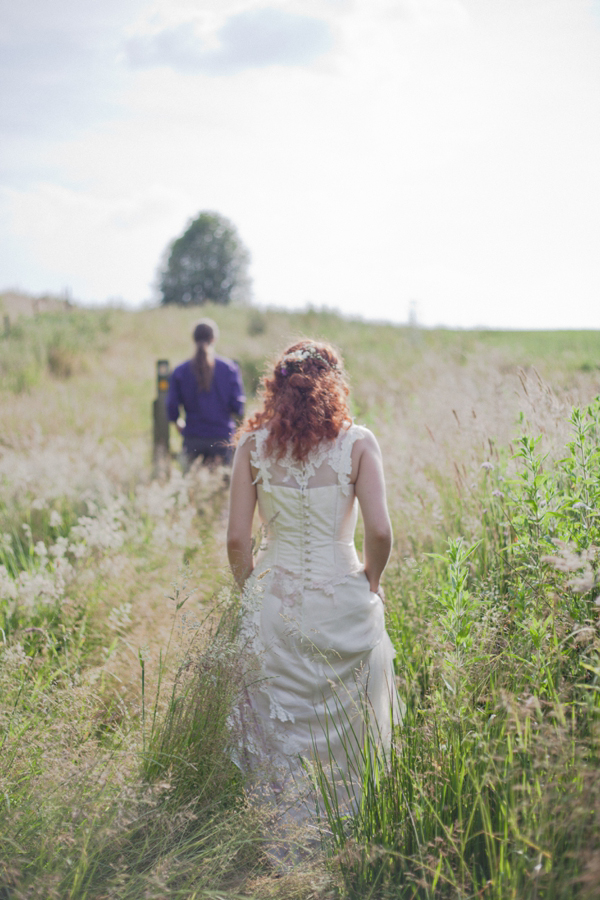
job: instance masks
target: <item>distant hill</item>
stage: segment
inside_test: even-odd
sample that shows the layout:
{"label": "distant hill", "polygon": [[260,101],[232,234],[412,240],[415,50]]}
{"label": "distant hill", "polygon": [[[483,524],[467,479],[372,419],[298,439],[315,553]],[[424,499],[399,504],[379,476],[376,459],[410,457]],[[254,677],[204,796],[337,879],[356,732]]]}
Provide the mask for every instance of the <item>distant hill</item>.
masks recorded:
{"label": "distant hill", "polygon": [[0,315],[8,315],[12,322],[21,316],[32,316],[41,312],[54,312],[66,310],[74,305],[67,297],[59,297],[48,294],[36,296],[16,291],[9,290],[0,293]]}

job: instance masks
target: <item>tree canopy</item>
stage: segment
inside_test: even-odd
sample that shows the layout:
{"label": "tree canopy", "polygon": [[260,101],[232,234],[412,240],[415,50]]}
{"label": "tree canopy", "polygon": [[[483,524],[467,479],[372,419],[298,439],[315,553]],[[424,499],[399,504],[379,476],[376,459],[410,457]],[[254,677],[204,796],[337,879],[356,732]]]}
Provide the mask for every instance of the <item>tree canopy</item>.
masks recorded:
{"label": "tree canopy", "polygon": [[160,276],[160,286],[163,304],[200,305],[208,302],[227,304],[231,301],[247,301],[250,295],[250,279],[248,273],[250,255],[240,238],[235,227],[231,221],[215,212],[201,212],[188,226],[184,233],[170,245],[170,251],[166,265]]}

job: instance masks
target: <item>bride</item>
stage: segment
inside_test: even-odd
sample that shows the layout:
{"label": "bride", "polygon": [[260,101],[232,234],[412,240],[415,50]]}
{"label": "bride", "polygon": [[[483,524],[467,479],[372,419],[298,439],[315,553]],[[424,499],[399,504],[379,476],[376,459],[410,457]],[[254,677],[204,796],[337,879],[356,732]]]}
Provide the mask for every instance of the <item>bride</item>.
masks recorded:
{"label": "bride", "polygon": [[[319,764],[334,784],[339,809],[344,803],[349,812],[360,796],[361,766],[365,756],[365,727],[384,750],[390,744],[392,724],[400,719],[393,669],[394,650],[385,628],[381,576],[390,554],[392,535],[386,502],[381,450],[369,429],[352,424],[347,403],[348,387],[340,358],[327,343],[304,340],[293,344],[281,355],[263,384],[263,406],[243,427],[233,465],[227,545],[231,570],[243,591],[244,635],[248,650],[255,660],[255,671],[234,713],[242,737],[238,763],[262,785],[263,795],[296,821],[307,820],[307,805],[302,803],[303,773]],[[265,537],[255,559],[251,532],[256,503]],[[363,563],[359,560],[354,543],[358,500],[364,524]]]}

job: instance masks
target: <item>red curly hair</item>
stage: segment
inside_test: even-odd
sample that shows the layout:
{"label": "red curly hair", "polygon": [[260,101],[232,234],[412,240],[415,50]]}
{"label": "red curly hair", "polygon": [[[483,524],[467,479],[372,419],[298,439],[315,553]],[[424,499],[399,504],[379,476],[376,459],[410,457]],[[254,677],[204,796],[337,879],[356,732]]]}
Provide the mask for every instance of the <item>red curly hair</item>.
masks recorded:
{"label": "red curly hair", "polygon": [[334,440],[350,417],[347,401],[349,390],[341,358],[329,343],[302,339],[289,346],[276,360],[272,373],[263,376],[261,387],[263,407],[241,428],[241,433],[254,431],[264,425],[268,426],[269,433],[266,445],[266,452],[279,460],[290,449],[294,460],[304,461],[310,452],[324,440]]}

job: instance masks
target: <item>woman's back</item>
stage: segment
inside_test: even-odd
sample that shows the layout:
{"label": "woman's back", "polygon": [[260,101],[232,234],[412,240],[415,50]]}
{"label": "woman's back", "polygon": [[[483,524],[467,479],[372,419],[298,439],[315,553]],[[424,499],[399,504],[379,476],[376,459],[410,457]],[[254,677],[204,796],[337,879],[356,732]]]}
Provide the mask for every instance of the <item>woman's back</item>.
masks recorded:
{"label": "woman's back", "polygon": [[261,569],[274,566],[295,574],[308,584],[320,583],[323,587],[362,570],[354,545],[354,533],[357,517],[357,508],[354,487],[350,480],[352,471],[352,452],[355,442],[365,437],[366,429],[352,425],[341,431],[336,440],[323,442],[310,453],[305,461],[299,462],[289,453],[279,460],[267,453],[268,428],[262,428],[247,436],[251,441],[250,457],[256,485],[260,518],[266,531],[266,545],[261,551],[257,563]]}

